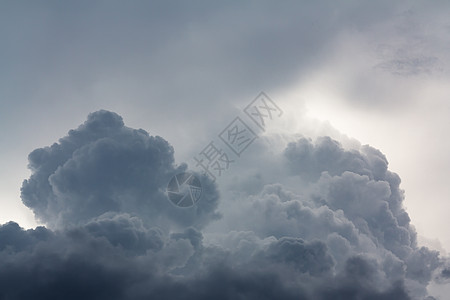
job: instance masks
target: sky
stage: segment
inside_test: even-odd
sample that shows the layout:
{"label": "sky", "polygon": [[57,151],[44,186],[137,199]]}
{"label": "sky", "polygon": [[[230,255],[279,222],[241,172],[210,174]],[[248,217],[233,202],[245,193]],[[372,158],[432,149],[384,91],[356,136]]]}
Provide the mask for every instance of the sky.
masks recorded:
{"label": "sky", "polygon": [[[8,266],[0,271],[4,284],[2,298],[25,299],[32,294],[43,298],[64,296],[71,289],[75,298],[138,299],[156,295],[181,299],[221,297],[225,299],[252,299],[267,295],[268,299],[339,299],[434,299],[445,299],[450,274],[447,256],[450,246],[448,211],[450,207],[450,143],[445,137],[450,125],[450,5],[445,1],[282,1],[211,2],[153,1],[1,1],[0,10],[0,164],[0,264]],[[214,181],[202,173],[195,160],[211,141],[227,149],[220,136],[237,116],[252,129],[256,138],[241,154],[227,153],[235,161]],[[173,175],[184,171],[196,172],[204,192],[196,205],[188,209],[175,208],[167,198],[166,187]],[[263,92],[277,105],[279,113],[261,129],[244,111]],[[19,283],[38,274],[47,279],[18,290]],[[86,287],[80,268],[91,269],[93,285]],[[47,270],[40,265],[44,257],[51,261]],[[227,282],[225,291],[218,283]]]}

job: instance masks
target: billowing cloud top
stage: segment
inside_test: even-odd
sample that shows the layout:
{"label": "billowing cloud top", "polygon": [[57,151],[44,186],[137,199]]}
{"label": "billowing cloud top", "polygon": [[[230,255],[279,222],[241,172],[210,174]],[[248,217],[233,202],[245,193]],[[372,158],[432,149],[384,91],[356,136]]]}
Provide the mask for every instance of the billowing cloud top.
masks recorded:
{"label": "billowing cloud top", "polygon": [[[313,141],[301,137],[289,145],[278,155],[268,154],[269,144],[257,143],[252,151],[260,157],[271,156],[266,161],[276,173],[277,180],[260,173],[251,189],[244,184],[235,184],[233,191],[224,191],[220,207],[216,185],[202,176],[204,195],[196,206],[187,209],[174,207],[165,196],[164,189],[173,174],[186,170],[187,165],[175,167],[172,147],[163,138],[150,136],[144,131],[125,127],[120,116],[105,110],[90,114],[85,123],[51,146],[33,151],[29,157],[32,176],[22,184],[22,200],[47,227],[25,230],[12,221],[0,227],[0,299],[11,299],[232,299],[426,299],[428,283],[440,272],[440,280],[445,280],[448,270],[438,252],[417,245],[415,231],[402,204],[404,198],[399,176],[388,170],[387,160],[381,152],[367,145],[355,150],[345,149],[336,141],[326,137]],[[250,166],[247,172],[257,174],[260,166]]]}
{"label": "billowing cloud top", "polygon": [[204,200],[196,207],[182,211],[175,209],[167,199],[165,191],[168,182],[173,175],[186,169],[186,165],[174,167],[174,150],[164,138],[151,136],[145,131],[126,128],[120,115],[106,111],[98,111],[89,115],[85,123],[51,146],[34,150],[29,156],[29,166],[33,173],[30,179],[24,181],[22,189],[22,197],[24,204],[32,209],[38,219],[52,227],[57,227],[84,224],[93,218],[108,212],[125,212],[139,216],[144,222],[155,226],[168,227],[179,225],[184,226],[203,226],[210,220],[218,217],[215,211],[218,201],[218,196],[212,184],[205,178]]}

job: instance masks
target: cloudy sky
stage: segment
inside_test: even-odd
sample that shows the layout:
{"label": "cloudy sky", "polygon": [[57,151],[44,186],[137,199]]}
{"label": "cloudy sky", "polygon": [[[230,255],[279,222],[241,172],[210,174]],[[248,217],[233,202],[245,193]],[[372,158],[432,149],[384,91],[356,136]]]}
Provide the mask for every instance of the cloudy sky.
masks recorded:
{"label": "cloudy sky", "polygon": [[[449,222],[450,200],[450,143],[446,139],[450,123],[450,5],[445,1],[283,1],[210,2],[152,1],[1,1],[0,6],[0,166],[0,266],[0,298],[17,299],[63,297],[102,299],[139,299],[151,296],[175,299],[255,299],[356,299],[444,299],[450,272],[446,256],[450,248]],[[258,137],[238,156],[229,151],[229,158],[235,161],[214,181],[201,173],[194,160],[211,141],[227,150],[219,134],[238,116]],[[190,169],[202,181],[203,195],[195,206],[184,210],[171,205],[164,190],[173,175]],[[263,90],[281,110],[262,129],[243,111]],[[33,282],[22,289],[22,281]],[[87,269],[92,278],[83,277]]]}

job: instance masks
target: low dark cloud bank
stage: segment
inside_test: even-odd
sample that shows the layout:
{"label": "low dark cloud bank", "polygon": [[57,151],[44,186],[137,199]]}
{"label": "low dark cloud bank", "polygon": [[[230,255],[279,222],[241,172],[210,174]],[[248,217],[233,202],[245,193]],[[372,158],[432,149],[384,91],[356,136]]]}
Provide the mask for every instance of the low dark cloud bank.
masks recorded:
{"label": "low dark cloud bank", "polygon": [[[51,146],[34,150],[29,156],[31,175],[22,185],[22,200],[47,227],[25,230],[12,221],[0,227],[0,299],[324,299],[427,299],[426,287],[436,275],[444,282],[450,275],[439,253],[417,245],[416,234],[402,205],[404,197],[399,176],[388,170],[387,160],[381,152],[369,146],[356,150],[345,150],[338,142],[326,137],[313,141],[302,138],[287,146],[277,163],[285,168],[284,176],[307,187],[302,194],[282,184],[265,182],[259,191],[242,193],[242,198],[232,203],[235,214],[229,215],[219,210],[219,195],[216,187],[207,177],[202,177],[204,195],[196,207],[180,209],[171,204],[165,196],[165,187],[172,175],[187,169],[187,165],[175,166],[174,149],[163,138],[150,136],[147,132],[126,127],[119,115],[106,111],[98,111],[90,115],[85,123]],[[229,220],[230,230],[225,232],[205,233],[206,228],[220,218]]]}

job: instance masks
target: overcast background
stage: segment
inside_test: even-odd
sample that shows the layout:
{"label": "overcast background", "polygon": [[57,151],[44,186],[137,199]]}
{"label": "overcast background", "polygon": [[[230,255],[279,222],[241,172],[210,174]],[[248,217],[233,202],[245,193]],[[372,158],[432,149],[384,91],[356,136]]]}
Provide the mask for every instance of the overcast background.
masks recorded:
{"label": "overcast background", "polygon": [[144,129],[152,135],[160,135],[173,145],[177,163],[187,161],[220,132],[261,91],[265,91],[285,112],[282,119],[272,127],[274,133],[299,134],[313,138],[320,135],[331,135],[349,147],[358,143],[371,145],[386,154],[391,170],[399,174],[406,197],[405,205],[422,243],[444,253],[450,249],[449,220],[450,202],[450,143],[447,137],[450,126],[450,4],[446,1],[325,1],[318,2],[294,1],[277,2],[256,1],[217,3],[205,1],[186,2],[106,1],[1,1],[0,6],[0,215],[0,224],[12,220],[27,228],[37,226],[33,213],[21,203],[20,190],[23,180],[30,176],[27,156],[33,149],[50,145],[85,121],[88,114],[99,109],[114,111],[122,116],[127,126]]}

